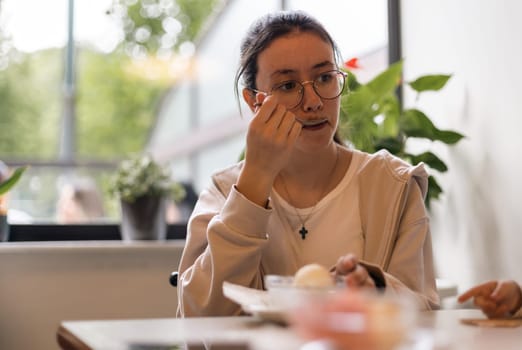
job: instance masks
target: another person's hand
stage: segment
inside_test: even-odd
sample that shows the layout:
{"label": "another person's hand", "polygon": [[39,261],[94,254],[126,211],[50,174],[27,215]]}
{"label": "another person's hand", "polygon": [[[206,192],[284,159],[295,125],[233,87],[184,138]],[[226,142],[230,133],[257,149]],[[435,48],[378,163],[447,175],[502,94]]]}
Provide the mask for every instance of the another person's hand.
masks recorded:
{"label": "another person's hand", "polygon": [[336,278],[343,278],[345,282],[348,287],[357,288],[371,288],[375,289],[376,287],[375,283],[373,279],[370,275],[367,269],[362,265],[358,263],[358,259],[355,255],[351,254],[347,254],[347,255],[340,257],[337,262],[334,273]]}
{"label": "another person's hand", "polygon": [[520,285],[514,281],[510,280],[504,280],[502,281],[491,281],[475,286],[459,296],[458,301],[461,303],[473,298],[474,304],[478,307],[490,318],[496,318],[505,317],[515,313],[519,310],[522,305],[522,291]]}

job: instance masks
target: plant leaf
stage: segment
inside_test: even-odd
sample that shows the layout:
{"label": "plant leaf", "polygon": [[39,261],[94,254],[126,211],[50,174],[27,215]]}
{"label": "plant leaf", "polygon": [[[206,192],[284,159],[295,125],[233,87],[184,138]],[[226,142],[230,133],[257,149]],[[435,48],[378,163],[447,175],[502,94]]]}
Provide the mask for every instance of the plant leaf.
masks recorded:
{"label": "plant leaf", "polygon": [[374,116],[378,114],[376,111],[371,108],[377,101],[375,94],[366,86],[362,85],[356,90],[349,93],[345,95],[341,98],[341,104],[346,110],[346,111],[350,117],[353,114],[357,115],[362,114],[370,115]]}
{"label": "plant leaf", "polygon": [[23,166],[15,169],[13,173],[8,179],[1,183],[0,184],[0,195],[1,195],[7,192],[18,182],[22,175],[24,173],[28,166]]}
{"label": "plant leaf", "polygon": [[402,150],[403,146],[403,144],[399,139],[395,138],[381,138],[383,139],[378,139],[375,144],[375,150],[385,149],[389,151],[391,153],[395,155],[399,154]]}
{"label": "plant leaf", "polygon": [[384,71],[371,80],[367,85],[375,95],[379,96],[383,96],[393,94],[395,90],[401,81],[402,65],[402,60],[391,65]]}
{"label": "plant leaf", "polygon": [[447,144],[454,144],[458,142],[465,136],[457,132],[449,130],[438,130],[436,134],[436,139],[441,141]]}
{"label": "plant leaf", "polygon": [[441,172],[446,172],[448,169],[445,163],[437,156],[431,152],[427,151],[429,152],[425,152],[418,155],[409,155],[411,162],[415,165],[421,162],[425,163],[426,164],[431,168],[435,169]]}
{"label": "plant leaf", "polygon": [[443,88],[447,82],[451,77],[451,75],[427,75],[420,77],[413,81],[407,84],[417,92],[428,91],[437,91]]}
{"label": "plant leaf", "polygon": [[378,136],[382,138],[388,137],[395,138],[399,135],[399,125],[398,121],[400,116],[400,109],[398,101],[394,96],[390,96],[382,101],[381,108],[382,114],[384,115],[384,119],[378,128],[379,134]]}
{"label": "plant leaf", "polygon": [[346,79],[345,89],[343,92],[343,94],[349,91],[353,91],[357,90],[360,85],[361,85],[358,81],[356,76],[349,70],[343,69],[343,71],[347,74]]}
{"label": "plant leaf", "polygon": [[426,207],[429,209],[430,207],[430,201],[433,199],[438,199],[443,191],[442,189],[436,180],[431,174],[428,178],[428,193],[425,200]]}
{"label": "plant leaf", "polygon": [[367,86],[360,86],[357,90],[341,96],[340,124],[339,129],[342,137],[349,140],[355,147],[361,150],[371,152],[373,151],[373,140],[376,134],[377,126],[373,119],[379,113],[378,108],[372,108],[372,106],[378,107],[375,96]]}
{"label": "plant leaf", "polygon": [[143,196],[169,196],[178,201],[182,200],[185,194],[182,186],[172,179],[168,166],[157,163],[150,154],[137,154],[127,159],[122,161],[116,172],[113,175],[109,191],[113,196],[117,196],[122,200],[131,203]]}
{"label": "plant leaf", "polygon": [[407,136],[414,137],[427,138],[431,140],[436,140],[436,135],[438,130],[428,117],[422,112],[416,109],[409,109],[404,111],[401,120],[401,128]]}
{"label": "plant leaf", "polygon": [[416,109],[404,110],[401,120],[401,128],[407,136],[412,137],[427,138],[433,141],[440,141],[447,144],[454,144],[460,141],[465,136],[457,132],[450,130],[444,130],[438,129],[424,113]]}

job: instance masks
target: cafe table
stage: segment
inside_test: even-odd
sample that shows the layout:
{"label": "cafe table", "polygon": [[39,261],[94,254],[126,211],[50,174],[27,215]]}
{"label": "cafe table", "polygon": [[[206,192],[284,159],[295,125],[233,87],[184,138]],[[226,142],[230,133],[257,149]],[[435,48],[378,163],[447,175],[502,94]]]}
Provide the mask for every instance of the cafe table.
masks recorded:
{"label": "cafe table", "polygon": [[[85,320],[63,321],[57,332],[58,342],[63,350],[96,350],[100,349],[121,350],[212,349],[251,350],[278,349],[290,350],[327,349],[299,338],[290,328],[264,321],[252,316],[235,317],[172,318],[156,319],[100,320]],[[411,341],[399,350],[446,350],[450,349],[461,350],[517,350],[522,349],[522,326],[503,327],[467,325],[461,320],[470,319],[485,319],[480,310],[456,309],[421,312],[418,316],[417,325],[412,332]]]}

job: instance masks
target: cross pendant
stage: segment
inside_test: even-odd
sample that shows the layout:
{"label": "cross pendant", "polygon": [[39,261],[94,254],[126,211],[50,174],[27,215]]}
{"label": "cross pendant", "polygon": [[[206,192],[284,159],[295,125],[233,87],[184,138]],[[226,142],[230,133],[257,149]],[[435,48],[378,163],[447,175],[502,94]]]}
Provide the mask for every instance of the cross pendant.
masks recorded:
{"label": "cross pendant", "polygon": [[304,226],[305,225],[303,225],[299,232],[300,233],[303,240],[306,238],[306,233],[307,235],[308,231]]}

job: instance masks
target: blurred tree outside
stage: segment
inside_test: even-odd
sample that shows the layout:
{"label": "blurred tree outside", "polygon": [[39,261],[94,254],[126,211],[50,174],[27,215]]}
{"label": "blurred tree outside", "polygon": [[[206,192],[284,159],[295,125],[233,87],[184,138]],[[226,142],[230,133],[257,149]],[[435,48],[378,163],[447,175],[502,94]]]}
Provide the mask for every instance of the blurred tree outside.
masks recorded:
{"label": "blurred tree outside", "polygon": [[20,60],[0,72],[0,158],[7,159],[26,158],[39,159],[52,157],[56,152],[58,145],[58,129],[60,114],[60,82],[57,78],[61,73],[62,68],[56,58],[59,53],[55,49],[35,53],[30,55],[18,54]]}
{"label": "blurred tree outside", "polygon": [[129,64],[130,58],[120,52],[114,52],[110,55],[105,55],[91,51],[84,51],[78,58],[78,71],[82,73],[78,80],[77,113],[77,153],[80,158],[94,158],[108,160],[120,158],[127,153],[133,153],[141,151],[148,136],[148,132],[154,121],[155,106],[163,93],[168,86],[165,82],[149,80],[128,73],[125,68]]}
{"label": "blurred tree outside", "polygon": [[[75,41],[76,69],[76,161],[107,161],[114,162],[142,150],[155,120],[156,106],[167,89],[174,84],[178,76],[170,74],[171,68],[193,53],[198,34],[216,7],[224,0],[114,0],[105,14],[121,26],[122,35],[120,43],[110,52],[102,52],[83,42]],[[58,159],[61,122],[63,110],[63,86],[65,50],[53,48],[29,53],[19,51],[13,46],[8,34],[0,27],[0,160],[21,162],[33,160],[54,161]],[[51,184],[50,176],[40,174],[36,176],[26,176],[18,187],[22,197],[38,196],[35,202],[46,201],[36,205],[41,215],[49,215],[54,198],[52,193],[56,191],[56,184]],[[36,171],[32,167],[28,173]]]}
{"label": "blurred tree outside", "polygon": [[[165,78],[161,72],[155,76],[148,76],[132,70],[140,66],[133,66],[133,61],[147,61],[158,62],[156,56],[166,62],[175,60],[180,49],[186,50],[191,47],[205,21],[212,12],[219,0],[116,0],[106,13],[120,23],[126,36],[114,51],[108,53],[98,52],[89,47],[82,47],[80,42],[76,44],[77,63],[76,68],[77,99],[76,104],[77,132],[77,159],[114,160],[142,150],[155,117],[155,107],[162,95],[174,81]],[[8,63],[3,64],[0,57],[0,159],[12,160],[35,159],[53,160],[57,158],[60,127],[64,54],[62,50],[51,49],[30,53],[17,52],[16,48],[9,45],[9,38],[3,36],[0,27],[0,56],[7,56],[6,50],[10,50]],[[145,28],[151,28],[149,35],[144,35]]]}

